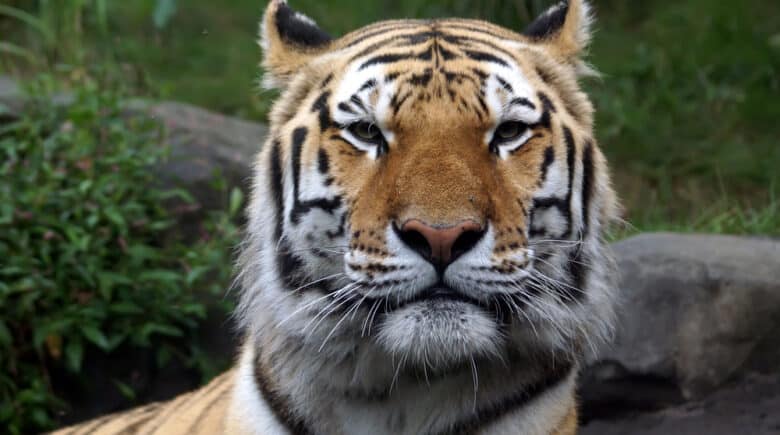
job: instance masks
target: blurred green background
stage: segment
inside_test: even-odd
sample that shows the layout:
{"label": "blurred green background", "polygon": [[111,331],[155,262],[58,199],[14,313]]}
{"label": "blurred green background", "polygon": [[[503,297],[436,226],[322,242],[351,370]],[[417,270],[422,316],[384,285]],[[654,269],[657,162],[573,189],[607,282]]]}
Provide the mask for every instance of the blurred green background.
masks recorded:
{"label": "blurred green background", "polygon": [[[169,235],[173,216],[153,205],[157,198],[187,195],[139,188],[139,178],[115,171],[106,179],[87,157],[99,150],[110,157],[113,167],[131,168],[135,174],[164,157],[155,128],[121,117],[119,101],[133,97],[182,101],[241,118],[263,122],[275,93],[259,89],[258,20],[266,3],[259,0],[0,0],[0,73],[32,83],[26,87],[34,97],[69,89],[78,96],[67,110],[34,107],[24,119],[6,123],[0,110],[0,281],[0,423],[16,434],[54,427],[67,419],[53,410],[68,410],[66,390],[78,391],[91,381],[81,365],[97,352],[114,357],[149,348],[158,367],[169,367],[172,357],[205,380],[226,363],[216,363],[194,340],[208,306],[190,293],[201,293],[213,299],[230,285],[230,249],[238,240],[234,217],[241,201],[241,194],[215,179],[226,199],[224,213],[211,215],[202,223],[213,236],[191,243]],[[604,77],[583,82],[597,108],[597,136],[610,161],[627,223],[611,237],[618,238],[641,231],[667,230],[780,236],[780,1],[661,0],[593,0],[598,20],[589,59]],[[545,0],[381,0],[377,1],[291,0],[292,7],[309,15],[334,36],[384,18],[456,16],[484,18],[519,30],[552,2]],[[112,380],[128,406],[148,398],[133,385],[133,372],[122,373]],[[153,306],[154,323],[131,306],[156,298],[138,295],[138,284],[146,291],[164,291],[170,307]],[[141,283],[111,273],[121,269],[133,274],[150,269],[157,272]],[[127,261],[114,257],[117,239],[131,247]],[[120,217],[130,213],[137,222],[157,222],[156,227],[130,225]],[[90,265],[86,270],[71,270],[69,261]],[[121,138],[121,146],[106,142],[106,137]],[[149,151],[154,159],[138,159]],[[39,171],[26,171],[32,163]]]}

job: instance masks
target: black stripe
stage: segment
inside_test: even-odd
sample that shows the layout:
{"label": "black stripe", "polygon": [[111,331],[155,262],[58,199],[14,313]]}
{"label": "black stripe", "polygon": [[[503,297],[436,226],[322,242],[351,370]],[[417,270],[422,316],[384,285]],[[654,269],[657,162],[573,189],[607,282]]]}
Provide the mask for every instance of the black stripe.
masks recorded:
{"label": "black stripe", "polygon": [[450,20],[443,24],[443,30],[457,29],[475,33],[485,35],[503,40],[512,40],[504,36],[481,27],[475,27],[466,23],[455,20]]}
{"label": "black stripe", "polygon": [[372,89],[377,86],[377,81],[373,78],[368,80],[359,88],[358,92],[361,92],[370,89]]}
{"label": "black stripe", "polygon": [[540,92],[537,93],[538,97],[542,103],[543,110],[554,113],[558,112],[555,106],[552,102],[550,98],[544,93],[540,91]]}
{"label": "black stripe", "polygon": [[[536,211],[543,209],[556,208],[565,218],[569,209],[567,202],[563,199],[554,197],[533,198],[532,207],[529,219],[529,237],[536,237],[548,235],[546,227],[534,228],[534,222],[536,215]],[[560,235],[554,235],[554,237],[561,239],[565,238],[569,230],[570,223],[567,220],[567,229],[565,233]]]}
{"label": "black stripe", "polygon": [[563,126],[564,135],[567,149],[568,181],[568,189],[566,197],[566,208],[564,215],[567,221],[567,230],[561,238],[568,238],[572,233],[572,222],[571,203],[573,191],[573,187],[575,164],[576,146],[574,138],[571,131],[568,127]]}
{"label": "black stripe", "polygon": [[328,86],[334,77],[333,73],[330,73],[323,81],[321,84],[321,88],[324,88]]}
{"label": "black stripe", "polygon": [[279,423],[289,431],[293,435],[314,435],[315,432],[308,427],[304,419],[297,415],[292,407],[290,398],[277,391],[266,376],[261,366],[260,362],[256,360],[255,363],[254,377],[255,381],[264,402],[268,404]]}
{"label": "black stripe", "polygon": [[[214,411],[214,406],[218,401],[223,400],[227,400],[226,397],[233,391],[229,387],[228,389],[219,393],[203,407],[203,409],[200,414],[191,424],[187,430],[182,433],[188,434],[192,434],[196,432],[203,421],[204,422]],[[217,408],[216,410],[218,411],[221,409]]]}
{"label": "black stripe", "polygon": [[363,102],[358,95],[355,94],[350,97],[350,102],[351,102],[364,112],[368,113],[368,111],[365,106]]}
{"label": "black stripe", "polygon": [[149,429],[147,433],[152,434],[171,419],[175,417],[178,413],[178,410],[182,408],[203,396],[208,394],[223,384],[228,378],[221,378],[223,379],[218,379],[209,384],[201,390],[198,390],[190,393],[189,397],[180,397],[180,402],[177,404],[175,400],[169,407],[162,410],[164,414],[159,417],[163,417],[153,428]]}
{"label": "black stripe", "polygon": [[574,363],[567,361],[553,363],[549,372],[542,378],[536,382],[511,395],[500,402],[490,404],[488,407],[477,410],[472,417],[451,424],[447,429],[437,433],[437,435],[463,435],[476,433],[515,410],[527,405],[546,391],[558,385],[566,379],[574,369]]}
{"label": "black stripe", "polygon": [[280,151],[281,144],[278,140],[274,140],[272,144],[270,156],[270,182],[271,194],[275,210],[276,221],[274,229],[273,240],[270,242],[277,248],[276,252],[277,267],[280,277],[288,288],[293,289],[300,287],[298,277],[302,268],[302,264],[299,259],[290,252],[289,244],[282,240],[284,220],[284,200],[282,166]]}
{"label": "black stripe", "polygon": [[593,158],[593,142],[587,141],[583,152],[582,163],[583,167],[582,192],[582,206],[583,238],[588,235],[590,225],[589,214],[591,198],[593,197],[593,175],[594,171]]}
{"label": "black stripe", "polygon": [[356,114],[356,113],[347,103],[343,102],[340,102],[337,107],[341,110],[348,113],[352,114]]}
{"label": "black stripe", "polygon": [[485,40],[480,38],[476,38],[468,36],[447,34],[442,34],[441,37],[445,42],[459,46],[461,48],[465,44],[476,44],[500,53],[510,58],[515,59],[514,54],[491,41]]}
{"label": "black stripe", "polygon": [[472,70],[479,78],[482,86],[484,86],[484,82],[489,76],[489,74],[477,68],[472,68]]}
{"label": "black stripe", "polygon": [[410,78],[406,80],[406,84],[407,83],[414,86],[425,86],[429,83],[432,78],[432,68],[427,68],[420,74],[412,74]]}
{"label": "black stripe", "polygon": [[159,407],[142,407],[140,412],[136,412],[131,415],[125,415],[121,416],[128,419],[135,418],[135,420],[130,421],[127,425],[117,430],[113,435],[119,435],[134,434],[145,424],[149,422],[157,416],[154,412],[158,410]]}
{"label": "black stripe", "polygon": [[445,61],[454,59],[460,57],[454,52],[444,48],[442,45],[437,45],[437,49],[438,53]]}
{"label": "black stripe", "polygon": [[564,199],[559,198],[555,197],[545,197],[541,198],[535,198],[533,201],[533,209],[539,209],[556,208],[563,213],[567,207],[567,204]]}
{"label": "black stripe", "polygon": [[513,87],[505,80],[501,77],[497,75],[496,74],[496,78],[504,89],[510,93],[514,93]]}
{"label": "black stripe", "polygon": [[485,62],[489,62],[498,64],[504,66],[508,66],[508,63],[502,59],[492,54],[486,52],[473,50],[464,50],[464,54],[471,59],[476,61]]}
{"label": "black stripe", "polygon": [[515,98],[508,103],[511,105],[520,105],[528,107],[533,110],[537,109],[536,108],[536,107],[531,101],[526,98],[522,97],[517,97],[519,98]]}
{"label": "black stripe", "polygon": [[365,69],[369,66],[377,64],[384,64],[396,62],[402,60],[414,59],[423,60],[432,60],[432,47],[430,47],[424,51],[417,53],[396,53],[379,55],[369,59],[359,66],[359,70]]}
{"label": "black stripe", "polygon": [[397,114],[404,103],[412,94],[412,91],[407,91],[403,96],[399,98],[399,94],[395,93],[391,99],[390,105],[393,110],[394,114]]}
{"label": "black stripe", "polygon": [[323,148],[318,149],[318,169],[320,173],[324,175],[329,172],[329,159],[327,154]]}
{"label": "black stripe", "polygon": [[325,91],[316,99],[311,108],[312,112],[318,113],[318,117],[320,129],[321,132],[323,132],[331,125],[330,118],[330,114],[328,106],[328,99],[331,93],[330,91]]}
{"label": "black stripe", "polygon": [[270,183],[271,195],[275,208],[276,224],[274,230],[273,243],[278,243],[282,235],[283,228],[284,212],[283,176],[282,174],[280,149],[281,145],[278,140],[273,140],[269,157],[270,177]]}
{"label": "black stripe", "polygon": [[549,85],[552,83],[553,79],[552,75],[540,67],[536,67],[536,72],[542,82]]}
{"label": "black stripe", "polygon": [[375,42],[364,48],[359,52],[353,55],[348,61],[351,62],[381,48],[394,48],[409,47],[422,44],[434,37],[436,33],[429,30],[421,31],[415,31],[418,29],[413,29],[416,33],[405,33],[388,35],[388,37]]}
{"label": "black stripe", "polygon": [[421,26],[419,24],[399,22],[393,22],[389,23],[380,23],[376,25],[373,25],[359,33],[353,35],[353,38],[345,47],[352,47],[371,38],[392,32],[408,29]]}
{"label": "black stripe", "polygon": [[293,197],[293,207],[290,213],[290,221],[293,225],[297,225],[300,221],[300,216],[308,212],[313,208],[319,208],[332,214],[334,210],[341,206],[341,197],[337,196],[331,199],[325,198],[319,198],[311,200],[300,201],[300,181],[301,159],[302,148],[308,134],[308,129],[305,127],[298,127],[293,131],[291,141],[292,157]]}

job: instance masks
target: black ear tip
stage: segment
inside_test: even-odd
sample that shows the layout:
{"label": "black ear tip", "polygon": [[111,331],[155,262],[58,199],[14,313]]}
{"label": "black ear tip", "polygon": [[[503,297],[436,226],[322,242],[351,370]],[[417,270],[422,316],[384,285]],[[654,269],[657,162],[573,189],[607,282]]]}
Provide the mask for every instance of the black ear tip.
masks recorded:
{"label": "black ear tip", "polygon": [[328,43],[333,40],[328,34],[318,27],[314,21],[290,8],[285,2],[281,1],[278,4],[274,19],[276,27],[281,38],[287,42],[308,47],[318,47]]}
{"label": "black ear tip", "polygon": [[569,6],[568,1],[562,1],[546,11],[538,17],[524,30],[523,34],[534,39],[544,39],[558,32],[564,25],[568,11]]}

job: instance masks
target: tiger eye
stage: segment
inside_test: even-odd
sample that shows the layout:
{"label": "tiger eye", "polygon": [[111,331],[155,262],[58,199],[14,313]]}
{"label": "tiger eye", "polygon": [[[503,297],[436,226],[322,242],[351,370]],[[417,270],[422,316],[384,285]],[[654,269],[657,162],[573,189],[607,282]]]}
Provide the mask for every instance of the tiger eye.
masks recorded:
{"label": "tiger eye", "polygon": [[382,134],[379,128],[375,124],[367,122],[359,122],[350,126],[350,131],[357,137],[362,140],[369,142],[377,142],[382,140]]}
{"label": "tiger eye", "polygon": [[524,132],[527,127],[524,123],[517,121],[507,121],[509,122],[504,122],[497,127],[495,133],[496,138],[502,141],[510,140],[515,138],[519,136]]}

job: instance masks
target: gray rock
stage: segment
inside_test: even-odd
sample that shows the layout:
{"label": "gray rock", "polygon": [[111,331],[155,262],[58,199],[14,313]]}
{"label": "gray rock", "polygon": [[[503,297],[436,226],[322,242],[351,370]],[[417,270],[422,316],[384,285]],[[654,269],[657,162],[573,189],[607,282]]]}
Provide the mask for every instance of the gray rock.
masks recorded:
{"label": "gray rock", "polygon": [[163,102],[149,106],[146,112],[165,126],[166,140],[171,146],[171,158],[161,169],[160,173],[169,184],[187,188],[206,209],[226,208],[225,198],[217,197],[210,185],[216,173],[220,173],[230,185],[240,186],[247,192],[250,185],[253,163],[256,155],[267,134],[267,128],[263,125],[224,116],[185,104],[170,102]]}
{"label": "gray rock", "polygon": [[581,435],[702,435],[723,435],[744,434],[759,435],[780,434],[780,376],[757,376],[753,375],[739,383],[729,385],[704,399],[669,408],[659,412],[647,413],[613,421],[592,421],[579,430]]}
{"label": "gray rock", "polygon": [[604,418],[639,409],[652,409],[703,397],[717,389],[729,380],[741,378],[750,373],[778,373],[780,366],[780,244],[777,240],[726,236],[664,234],[645,234],[616,243],[614,248],[622,278],[622,296],[615,341],[600,352],[600,358],[584,372],[582,388],[586,418]]}

